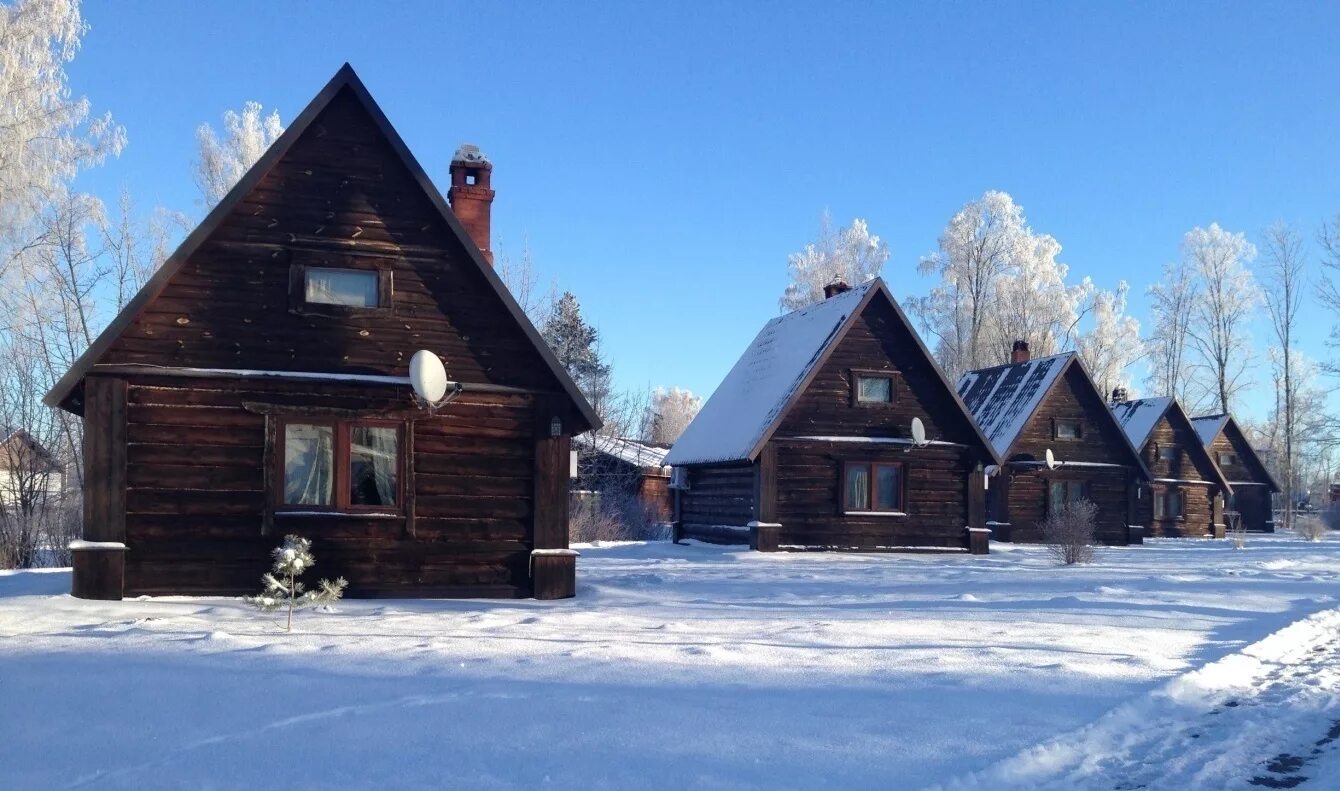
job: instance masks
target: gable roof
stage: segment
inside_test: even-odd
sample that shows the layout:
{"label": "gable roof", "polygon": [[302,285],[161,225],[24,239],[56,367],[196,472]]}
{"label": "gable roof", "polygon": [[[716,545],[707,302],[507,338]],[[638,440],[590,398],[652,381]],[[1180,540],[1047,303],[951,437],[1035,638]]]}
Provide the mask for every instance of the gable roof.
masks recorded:
{"label": "gable roof", "polygon": [[804,391],[865,307],[876,297],[887,300],[945,386],[946,396],[956,401],[966,421],[996,463],[1000,460],[962,403],[882,280],[878,278],[815,304],[772,319],[760,331],[669,452],[665,463],[672,465],[703,464],[755,459],[797,397]]}
{"label": "gable roof", "polygon": [[998,454],[1004,458],[1043,401],[1076,357],[1074,351],[1033,359],[1023,362],[980,369],[964,373],[958,382],[957,393]]}
{"label": "gable roof", "polygon": [[1264,478],[1274,492],[1278,492],[1282,490],[1255,448],[1229,413],[1195,417],[1191,421],[1207,451],[1221,432],[1225,432],[1231,427],[1242,439],[1242,446],[1246,447],[1250,456],[1250,461]]}
{"label": "gable roof", "polygon": [[[1110,408],[1125,431],[1133,446],[1140,450],[1144,448],[1158,422],[1171,412],[1175,412],[1179,419],[1185,422],[1199,438],[1200,434],[1188,415],[1172,397],[1139,399],[1112,404]],[[1232,488],[1213,457],[1209,453],[1204,444],[1194,444],[1191,452],[1197,454],[1211,469],[1217,482],[1230,492]]]}
{"label": "gable roof", "polygon": [[350,65],[346,62],[281,135],[188,236],[44,397],[45,404],[70,409],[69,396],[121,335],[163,290],[176,274],[303,135],[319,115],[343,90],[348,89],[366,112],[452,233],[461,241],[471,263],[477,267],[553,374],[591,429],[598,428],[602,423],[586,399],[463,227],[448,204],[384,114]]}
{"label": "gable roof", "polygon": [[642,469],[653,468],[659,469],[665,465],[665,458],[670,449],[638,440],[626,438],[603,436],[592,433],[586,433],[574,437],[573,443]]}

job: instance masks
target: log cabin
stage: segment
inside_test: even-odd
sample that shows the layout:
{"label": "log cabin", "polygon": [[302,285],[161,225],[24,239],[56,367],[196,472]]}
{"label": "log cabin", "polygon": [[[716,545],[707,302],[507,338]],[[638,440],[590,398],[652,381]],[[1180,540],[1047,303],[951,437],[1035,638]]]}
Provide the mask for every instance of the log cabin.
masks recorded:
{"label": "log cabin", "polygon": [[[344,576],[354,597],[567,597],[574,593],[575,563],[566,532],[570,437],[599,425],[594,413],[492,268],[489,238],[492,164],[473,146],[462,146],[450,163],[451,187],[445,200],[347,63],[182,244],[49,393],[46,402],[84,417],[83,541],[75,542],[75,595],[97,598],[172,594],[235,595],[257,591],[271,551],[289,533],[311,538],[320,576]],[[441,357],[454,384],[450,402],[436,409],[413,401],[407,363],[418,348]]]}
{"label": "log cabin", "polygon": [[[1100,392],[1075,351],[1033,359],[1026,341],[1017,341],[1009,364],[967,372],[960,379],[957,391],[1004,463],[988,483],[987,502],[988,526],[996,540],[1043,543],[1042,523],[1048,515],[1070,503],[1086,499],[1097,507],[1095,538],[1102,543],[1115,546],[1141,542],[1143,533],[1133,517],[1140,485],[1147,485],[1150,476],[1140,456],[1108,408],[1106,395]],[[1047,463],[1047,451],[1053,452],[1054,466]]]}
{"label": "log cabin", "polygon": [[[879,278],[855,288],[836,282],[825,289],[826,300],[768,321],[670,451],[665,462],[675,467],[675,536],[722,543],[749,543],[755,550],[917,550],[987,552],[984,467],[1000,461],[883,282]],[[924,427],[924,437],[914,437],[914,418]]]}
{"label": "log cabin", "polygon": [[1243,529],[1253,532],[1273,533],[1275,529],[1273,495],[1280,493],[1280,487],[1233,417],[1227,413],[1194,418],[1192,422],[1202,443],[1220,468],[1232,489],[1226,508],[1228,521],[1239,520]]}
{"label": "log cabin", "polygon": [[671,468],[664,465],[668,447],[629,438],[585,434],[574,438],[574,444],[579,450],[577,477],[573,482],[574,491],[580,496],[605,496],[607,492],[627,496],[640,506],[644,521],[665,524],[671,520],[672,500],[670,494]]}
{"label": "log cabin", "polygon": [[1226,499],[1232,495],[1233,490],[1200,439],[1197,430],[1176,400],[1170,397],[1127,400],[1119,388],[1113,395],[1112,412],[1134,446],[1139,449],[1152,478],[1149,497],[1143,491],[1137,501],[1135,522],[1147,526],[1146,535],[1161,537],[1223,537],[1225,532],[1224,512]]}

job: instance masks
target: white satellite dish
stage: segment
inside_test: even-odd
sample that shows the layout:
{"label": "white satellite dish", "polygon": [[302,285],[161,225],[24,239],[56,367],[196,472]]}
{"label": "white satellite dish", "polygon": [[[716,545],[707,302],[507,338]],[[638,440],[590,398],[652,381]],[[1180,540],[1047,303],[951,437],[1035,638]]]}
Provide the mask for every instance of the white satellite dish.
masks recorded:
{"label": "white satellite dish", "polygon": [[437,355],[427,350],[418,350],[411,358],[409,368],[409,378],[415,393],[422,400],[430,404],[437,404],[445,397],[449,384],[445,367]]}
{"label": "white satellite dish", "polygon": [[928,444],[924,425],[920,418],[914,416],[911,421],[911,437],[914,445],[918,447],[923,447]]}
{"label": "white satellite dish", "polygon": [[1052,470],[1056,469],[1058,465],[1053,452],[1050,448],[1047,448],[1045,452],[1045,462],[1048,469]]}

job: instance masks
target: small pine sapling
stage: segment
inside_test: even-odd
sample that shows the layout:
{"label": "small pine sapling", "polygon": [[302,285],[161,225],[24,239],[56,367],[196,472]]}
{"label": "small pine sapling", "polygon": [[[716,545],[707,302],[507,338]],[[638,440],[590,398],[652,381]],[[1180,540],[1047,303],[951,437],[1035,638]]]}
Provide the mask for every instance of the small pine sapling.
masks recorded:
{"label": "small pine sapling", "polygon": [[272,570],[261,578],[266,589],[260,594],[246,600],[264,612],[272,612],[287,609],[286,631],[291,631],[293,613],[295,609],[330,604],[340,599],[348,583],[343,577],[332,581],[325,579],[319,581],[317,590],[306,591],[303,584],[297,578],[315,565],[310,540],[293,535],[287,535],[283,544],[272,551],[274,562]]}

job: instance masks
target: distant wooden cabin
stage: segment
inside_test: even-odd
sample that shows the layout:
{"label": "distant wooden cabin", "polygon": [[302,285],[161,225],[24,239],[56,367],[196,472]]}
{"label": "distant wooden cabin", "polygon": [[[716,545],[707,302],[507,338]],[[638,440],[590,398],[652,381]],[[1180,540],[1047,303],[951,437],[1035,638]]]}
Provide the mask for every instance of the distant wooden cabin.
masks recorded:
{"label": "distant wooden cabin", "polygon": [[24,429],[0,425],[0,516],[7,511],[28,514],[46,507],[61,493],[65,485],[64,467],[51,451]]}
{"label": "distant wooden cabin", "polygon": [[1137,502],[1136,522],[1148,525],[1148,534],[1155,536],[1182,537],[1223,536],[1225,528],[1224,515],[1226,499],[1234,493],[1218,466],[1201,441],[1199,433],[1179,404],[1171,396],[1133,400],[1123,400],[1111,405],[1112,412],[1134,446],[1140,449],[1144,461],[1152,476],[1151,492],[1143,493]]}
{"label": "distant wooden cabin", "polygon": [[1228,512],[1240,518],[1244,529],[1256,532],[1274,532],[1273,496],[1282,490],[1235,420],[1228,413],[1194,418],[1192,422],[1202,442],[1224,475],[1232,491],[1226,506]]}
{"label": "distant wooden cabin", "polygon": [[670,448],[632,439],[585,434],[574,438],[574,444],[579,450],[577,477],[573,482],[574,490],[580,494],[614,492],[628,495],[640,503],[649,519],[662,523],[670,522],[672,514],[672,500],[669,486],[672,474],[671,468],[665,465],[665,458]]}
{"label": "distant wooden cabin", "polygon": [[1333,506],[1340,505],[1340,482],[1332,482],[1329,487],[1329,504]]}
{"label": "distant wooden cabin", "polygon": [[[921,549],[986,551],[984,467],[1000,461],[882,281],[877,279],[856,288],[830,287],[825,301],[772,320],[766,324],[665,458],[677,475],[676,537],[725,542],[750,542],[755,549]],[[924,422],[928,444],[917,447],[910,432],[913,417]]]}
{"label": "distant wooden cabin", "polygon": [[[194,231],[47,396],[48,403],[85,417],[84,540],[76,552],[74,582],[77,595],[104,597],[171,594],[235,595],[257,591],[272,548],[291,532],[313,540],[317,576],[346,576],[349,596],[552,597],[572,595],[574,561],[568,548],[567,509],[570,437],[598,426],[598,420],[492,268],[489,241],[492,165],[472,146],[462,147],[451,162],[450,207],[347,64]],[[407,372],[410,356],[420,348],[440,355],[460,390],[436,413],[413,403]]]}
{"label": "distant wooden cabin", "polygon": [[[1070,503],[1085,499],[1097,506],[1096,537],[1104,544],[1123,545],[1141,540],[1142,532],[1135,513],[1139,486],[1148,483],[1149,474],[1137,450],[1131,444],[1075,352],[1032,359],[1027,344],[1016,342],[1012,363],[968,372],[958,382],[958,393],[1004,463],[998,474],[990,479],[987,500],[988,524],[997,540],[1042,543],[1041,524],[1050,513]],[[1051,450],[1056,463],[1053,469],[1046,462],[1046,451]]]}

